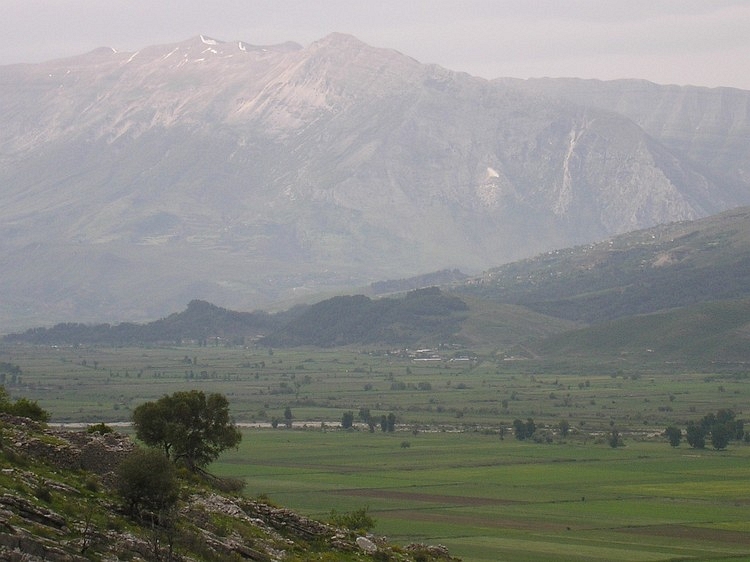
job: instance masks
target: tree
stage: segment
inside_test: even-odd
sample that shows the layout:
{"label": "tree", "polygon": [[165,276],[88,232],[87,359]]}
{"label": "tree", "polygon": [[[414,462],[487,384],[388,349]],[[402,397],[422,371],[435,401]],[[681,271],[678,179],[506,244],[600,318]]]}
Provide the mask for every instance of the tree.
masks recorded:
{"label": "tree", "polygon": [[608,439],[608,442],[611,448],[616,448],[621,445],[622,445],[622,441],[621,436],[618,429],[613,426],[611,429]]}
{"label": "tree", "polygon": [[293,415],[290,407],[288,406],[287,406],[284,412],[285,423],[286,423],[287,428],[291,428],[292,427],[292,423]]}
{"label": "tree", "polygon": [[391,412],[391,413],[388,414],[387,419],[387,431],[390,432],[394,432],[395,430],[396,418],[395,414]]}
{"label": "tree", "polygon": [[11,414],[16,416],[28,418],[36,421],[45,422],[49,421],[49,413],[38,405],[37,401],[32,401],[26,398],[20,398],[9,407],[7,411]]}
{"label": "tree", "polygon": [[4,412],[15,416],[28,418],[40,422],[47,422],[49,419],[49,413],[38,405],[37,401],[32,401],[26,398],[21,398],[11,403],[10,397],[5,387],[0,385],[0,412]]}
{"label": "tree", "polygon": [[235,447],[241,442],[242,434],[230,420],[228,402],[224,396],[214,392],[207,396],[199,390],[178,392],[155,401],[145,403],[134,409],[132,418],[137,437],[149,446],[162,447],[166,457],[176,462],[183,462],[192,471],[198,471],[216,459],[224,449]]}
{"label": "tree", "polygon": [[526,426],[522,420],[517,418],[513,421],[514,433],[517,440],[526,440]]}
{"label": "tree", "polygon": [[518,418],[513,421],[514,432],[516,439],[520,440],[524,440],[532,437],[536,430],[536,426],[534,421],[532,418],[528,418],[526,422],[524,422]]}
{"label": "tree", "polygon": [[686,439],[688,443],[692,448],[699,449],[705,448],[705,437],[706,433],[704,429],[701,425],[692,421],[688,423],[686,430]]}
{"label": "tree", "polygon": [[682,435],[682,431],[678,427],[674,426],[670,426],[665,429],[665,435],[669,442],[672,447],[678,447],[680,444]]}
{"label": "tree", "polygon": [[526,424],[525,423],[526,429],[526,436],[527,438],[531,438],[534,434],[536,430],[536,426],[534,421],[532,418],[528,418]]}
{"label": "tree", "polygon": [[739,420],[735,419],[735,413],[730,409],[720,409],[715,413],[708,413],[697,422],[692,421],[688,423],[687,432],[687,441],[695,448],[704,448],[706,438],[709,437],[713,447],[718,450],[725,449],[728,445],[730,441],[734,439],[738,440],[742,439],[745,433],[743,420]]}
{"label": "tree", "polygon": [[715,450],[721,450],[726,448],[732,436],[732,432],[730,431],[729,424],[723,423],[718,423],[711,427],[711,443]]}
{"label": "tree", "polygon": [[558,423],[558,427],[560,432],[560,434],[563,438],[567,436],[569,432],[570,428],[570,424],[567,420],[563,419]]}
{"label": "tree", "polygon": [[178,496],[178,489],[176,473],[174,466],[165,456],[152,449],[142,449],[138,448],[121,462],[117,470],[117,489],[131,515],[138,516],[144,510],[159,513],[167,511],[176,503]]}
{"label": "tree", "polygon": [[352,411],[343,412],[341,424],[343,429],[348,429],[352,428],[354,419],[354,415]]}

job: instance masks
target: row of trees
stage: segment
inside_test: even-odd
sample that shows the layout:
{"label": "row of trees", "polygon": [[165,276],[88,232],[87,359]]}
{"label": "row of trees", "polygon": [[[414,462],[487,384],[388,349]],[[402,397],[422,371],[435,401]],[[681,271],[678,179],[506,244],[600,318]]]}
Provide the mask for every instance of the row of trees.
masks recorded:
{"label": "row of trees", "polygon": [[[699,420],[688,422],[684,436],[689,446],[696,449],[705,449],[708,440],[713,448],[717,450],[725,449],[732,440],[741,440],[746,437],[743,420],[736,419],[735,413],[730,409],[721,409],[714,413],[709,413]],[[680,445],[683,435],[682,430],[674,424],[665,429],[665,434],[671,446],[676,447]]]}
{"label": "row of trees", "polygon": [[[384,414],[378,419],[370,413],[369,408],[360,408],[358,416],[361,421],[368,424],[370,432],[374,432],[378,424],[382,432],[395,432],[396,418],[395,413]],[[343,429],[349,429],[353,427],[355,416],[352,411],[347,411],[342,414],[342,418],[341,425]]]}

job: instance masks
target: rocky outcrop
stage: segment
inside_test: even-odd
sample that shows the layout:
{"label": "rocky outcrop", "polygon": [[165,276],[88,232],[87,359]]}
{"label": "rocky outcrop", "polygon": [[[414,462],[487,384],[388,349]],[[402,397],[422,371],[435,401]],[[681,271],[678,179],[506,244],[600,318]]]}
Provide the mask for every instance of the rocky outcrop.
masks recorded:
{"label": "rocky outcrop", "polygon": [[61,469],[72,470],[81,469],[101,475],[112,474],[119,464],[135,447],[133,443],[127,436],[115,433],[102,434],[79,431],[50,430],[31,420],[20,418],[6,414],[0,414],[0,422],[5,424],[14,448],[20,453],[41,460]]}

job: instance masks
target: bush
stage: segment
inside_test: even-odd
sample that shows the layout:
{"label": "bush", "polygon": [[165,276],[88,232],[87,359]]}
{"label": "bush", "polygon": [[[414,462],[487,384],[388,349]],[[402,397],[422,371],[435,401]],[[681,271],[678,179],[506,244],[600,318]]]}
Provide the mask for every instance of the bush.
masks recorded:
{"label": "bush", "polygon": [[138,516],[143,509],[158,512],[168,511],[175,505],[178,498],[178,488],[176,471],[172,463],[161,452],[151,449],[136,449],[119,466],[117,472],[117,489],[132,516]]}
{"label": "bush", "polygon": [[340,513],[332,508],[329,518],[329,522],[334,526],[347,529],[354,531],[370,531],[375,525],[375,519],[368,514],[369,508],[367,506],[351,512]]}
{"label": "bush", "polygon": [[48,412],[41,408],[36,401],[32,401],[25,398],[20,398],[15,403],[7,405],[5,411],[15,416],[28,418],[40,422],[47,422],[50,416]]}
{"label": "bush", "polygon": [[34,490],[34,494],[37,499],[48,504],[52,503],[52,496],[50,487],[45,483],[39,483]]}
{"label": "bush", "polygon": [[96,433],[103,435],[113,433],[114,429],[102,422],[87,426],[87,433],[91,434]]}
{"label": "bush", "polygon": [[239,478],[232,478],[226,477],[224,478],[218,478],[212,482],[212,486],[216,489],[224,493],[233,494],[240,494],[244,489],[246,484],[244,480]]}

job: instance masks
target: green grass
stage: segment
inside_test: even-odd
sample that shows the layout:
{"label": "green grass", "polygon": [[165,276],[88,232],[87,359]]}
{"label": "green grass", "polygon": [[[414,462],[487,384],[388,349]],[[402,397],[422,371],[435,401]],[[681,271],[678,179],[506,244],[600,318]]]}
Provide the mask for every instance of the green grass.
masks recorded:
{"label": "green grass", "polygon": [[[685,445],[673,450],[659,435],[669,423],[682,425],[720,408],[732,408],[741,419],[749,407],[746,371],[702,372],[669,365],[624,360],[608,363],[585,360],[578,362],[507,361],[488,353],[470,362],[449,362],[455,351],[443,351],[445,362],[421,362],[376,350],[278,350],[227,348],[45,348],[2,346],[0,360],[21,366],[22,382],[7,387],[13,397],[33,398],[52,414],[52,423],[127,421],[134,406],[175,391],[195,388],[228,395],[233,416],[240,422],[269,422],[290,407],[299,430],[247,429],[240,450],[225,453],[212,469],[222,475],[244,478],[248,495],[268,495],[273,501],[319,518],[368,506],[377,521],[376,531],[402,543],[417,541],[445,544],[465,561],[528,560],[673,560],[750,559],[750,446],[733,443],[727,451],[694,451]],[[399,424],[397,433],[337,430],[343,412],[368,408],[376,417],[393,412]],[[544,443],[519,443],[508,430],[514,418],[534,417]],[[614,425],[624,434],[625,448],[610,449],[604,435]],[[562,441],[556,430],[560,419],[570,422],[572,436]]]}
{"label": "green grass", "polygon": [[[382,435],[364,432],[276,430],[248,430],[240,450],[225,454],[213,468],[223,475],[245,478],[249,495],[266,495],[276,502],[323,519],[331,510],[346,511],[368,506],[377,523],[376,531],[400,542],[421,541],[446,544],[452,552],[467,561],[512,560],[642,560],[703,559],[742,556],[750,558],[750,447],[738,446],[724,452],[696,452],[685,447],[673,449],[663,443],[639,442],[614,450],[605,445],[571,443],[543,445],[504,440],[477,432]],[[411,443],[408,449],[400,445],[405,438]]]}
{"label": "green grass", "polygon": [[[144,401],[156,399],[172,391],[199,388],[228,395],[237,422],[269,422],[275,417],[283,420],[284,408],[291,407],[296,421],[338,423],[343,412],[368,407],[375,416],[395,412],[399,423],[415,427],[509,427],[514,419],[531,417],[550,428],[565,418],[573,428],[584,432],[605,431],[613,421],[619,428],[634,431],[660,431],[669,424],[695,419],[719,407],[730,407],[740,414],[747,403],[747,372],[710,373],[676,370],[673,365],[631,364],[626,360],[614,364],[508,361],[486,354],[471,362],[449,362],[454,351],[443,351],[444,363],[419,362],[399,356],[355,350],[273,350],[226,348],[45,348],[20,346],[0,346],[0,360],[19,365],[23,371],[21,384],[5,385],[13,397],[26,396],[51,412],[53,422],[106,422],[127,421],[133,408]],[[429,390],[418,388],[428,382]]]}

